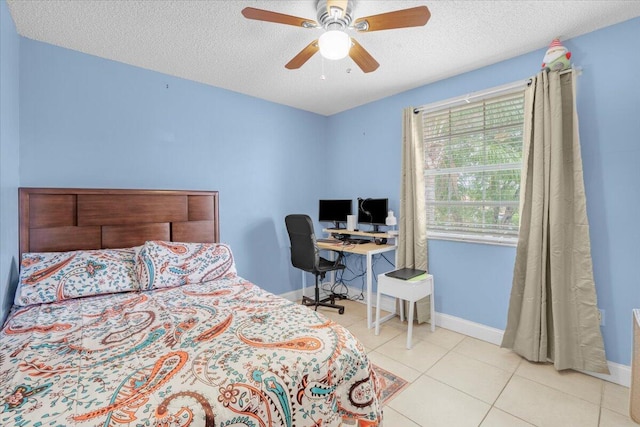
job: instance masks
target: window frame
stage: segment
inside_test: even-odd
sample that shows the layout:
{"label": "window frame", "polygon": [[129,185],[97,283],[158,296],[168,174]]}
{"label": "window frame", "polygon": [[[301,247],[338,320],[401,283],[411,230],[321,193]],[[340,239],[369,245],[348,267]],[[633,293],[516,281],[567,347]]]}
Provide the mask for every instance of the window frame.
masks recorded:
{"label": "window frame", "polygon": [[[505,96],[522,99],[522,137],[524,141],[524,122],[525,114],[524,100],[527,81],[519,81],[498,87],[426,105],[415,110],[423,115],[423,124],[425,119],[424,115],[444,112],[458,109],[462,106],[470,104],[476,104],[494,101]],[[427,227],[427,239],[468,242],[506,246],[516,246],[518,241],[518,234],[493,232],[484,233],[480,232],[472,232],[466,233],[456,230],[432,230],[428,222]],[[470,167],[466,172],[476,172],[484,170],[514,170],[514,161],[509,164],[505,163],[498,166],[485,164],[486,167]],[[428,172],[427,165],[427,157],[425,153],[423,169],[425,173],[425,198],[427,206],[429,202],[429,190],[426,184]],[[464,173],[464,168],[449,169],[450,173]],[[426,154],[426,133],[423,129],[423,149]],[[521,207],[518,199],[517,201],[505,202],[509,205],[515,204],[517,208]],[[521,150],[519,165],[520,173],[522,170],[522,160],[523,154]],[[493,199],[487,204],[496,203]],[[470,203],[466,206],[472,206],[476,203]],[[430,175],[438,175],[431,172]],[[443,207],[447,204],[439,204]],[[451,206],[457,204],[453,202]]]}

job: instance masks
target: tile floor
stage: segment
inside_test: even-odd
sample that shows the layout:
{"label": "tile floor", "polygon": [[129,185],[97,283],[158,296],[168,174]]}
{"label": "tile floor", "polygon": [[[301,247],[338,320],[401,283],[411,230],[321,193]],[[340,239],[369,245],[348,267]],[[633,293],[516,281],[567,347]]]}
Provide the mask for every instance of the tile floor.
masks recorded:
{"label": "tile floor", "polygon": [[364,344],[371,361],[411,383],[384,407],[384,427],[415,427],[419,426],[517,427],[533,426],[548,427],[639,427],[628,416],[628,388],[573,371],[559,373],[551,365],[530,363],[510,351],[489,343],[439,327],[432,334],[428,324],[414,325],[412,350],[406,350],[406,323],[402,324],[397,317],[381,325],[380,336],[375,336],[374,331],[366,328],[366,306],[358,302],[340,301],[347,307],[344,315],[338,315],[337,310],[318,308],[327,316],[346,327]]}

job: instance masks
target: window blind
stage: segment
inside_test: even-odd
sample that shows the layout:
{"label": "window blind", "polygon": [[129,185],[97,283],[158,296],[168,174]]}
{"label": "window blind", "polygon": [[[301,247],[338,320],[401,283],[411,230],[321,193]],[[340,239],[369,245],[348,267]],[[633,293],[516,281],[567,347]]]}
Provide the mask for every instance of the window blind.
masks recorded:
{"label": "window blind", "polygon": [[422,112],[424,131],[426,201],[427,205],[427,225],[430,233],[476,238],[517,237],[519,218],[518,212],[524,117],[524,88],[512,93],[486,97],[476,101],[437,110]]}

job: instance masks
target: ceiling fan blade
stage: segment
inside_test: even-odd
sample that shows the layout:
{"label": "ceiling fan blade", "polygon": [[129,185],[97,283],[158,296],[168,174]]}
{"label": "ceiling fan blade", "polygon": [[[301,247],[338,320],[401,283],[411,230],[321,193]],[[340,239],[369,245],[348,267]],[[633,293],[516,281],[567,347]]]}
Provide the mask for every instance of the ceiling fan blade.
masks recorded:
{"label": "ceiling fan blade", "polygon": [[368,73],[374,71],[379,67],[379,63],[353,38],[351,38],[352,46],[349,52],[349,55],[356,64],[361,68],[364,73]]}
{"label": "ceiling fan blade", "polygon": [[329,16],[333,16],[331,12],[333,8],[333,10],[338,9],[341,11],[338,17],[339,18],[340,18],[344,17],[348,4],[348,0],[327,0],[327,12]]}
{"label": "ceiling fan blade", "polygon": [[425,6],[421,6],[413,8],[404,9],[357,19],[354,24],[354,28],[358,31],[374,31],[401,28],[421,26],[425,25],[429,20],[431,15],[429,9]]}
{"label": "ceiling fan blade", "polygon": [[248,19],[278,23],[307,28],[314,28],[319,26],[315,21],[307,19],[275,12],[266,10],[258,9],[250,7],[246,7],[241,12],[244,17]]}
{"label": "ceiling fan blade", "polygon": [[301,51],[292,59],[284,66],[288,69],[298,69],[308,61],[319,49],[318,44],[318,40],[314,40]]}

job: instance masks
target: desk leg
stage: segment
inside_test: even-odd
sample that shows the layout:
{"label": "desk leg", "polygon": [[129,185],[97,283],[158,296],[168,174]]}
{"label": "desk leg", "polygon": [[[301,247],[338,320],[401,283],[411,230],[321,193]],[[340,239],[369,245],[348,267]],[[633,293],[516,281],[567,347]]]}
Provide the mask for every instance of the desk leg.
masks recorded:
{"label": "desk leg", "polygon": [[[329,279],[331,284],[331,288],[332,290],[334,285],[335,285],[336,272],[337,271],[333,270],[329,272]],[[330,261],[335,261],[336,257],[336,253],[332,251],[331,250],[328,257]]]}
{"label": "desk leg", "polygon": [[410,303],[408,322],[408,326],[406,349],[411,349],[412,345],[412,331],[413,327],[414,309],[415,302],[411,301]]}
{"label": "desk leg", "polygon": [[303,301],[306,294],[306,273],[303,271],[301,271],[302,277],[302,291]]}
{"label": "desk leg", "polygon": [[366,275],[367,297],[367,324],[369,329],[373,328],[372,313],[372,274],[373,276],[372,269],[372,257],[371,253],[367,253],[366,258]]}
{"label": "desk leg", "polygon": [[379,290],[377,291],[376,304],[375,331],[375,335],[379,335],[379,330],[381,321],[380,316],[380,315],[381,294]]}
{"label": "desk leg", "polygon": [[435,330],[435,299],[435,289],[433,279],[431,281],[431,285],[430,306],[430,315],[431,331],[434,332]]}

